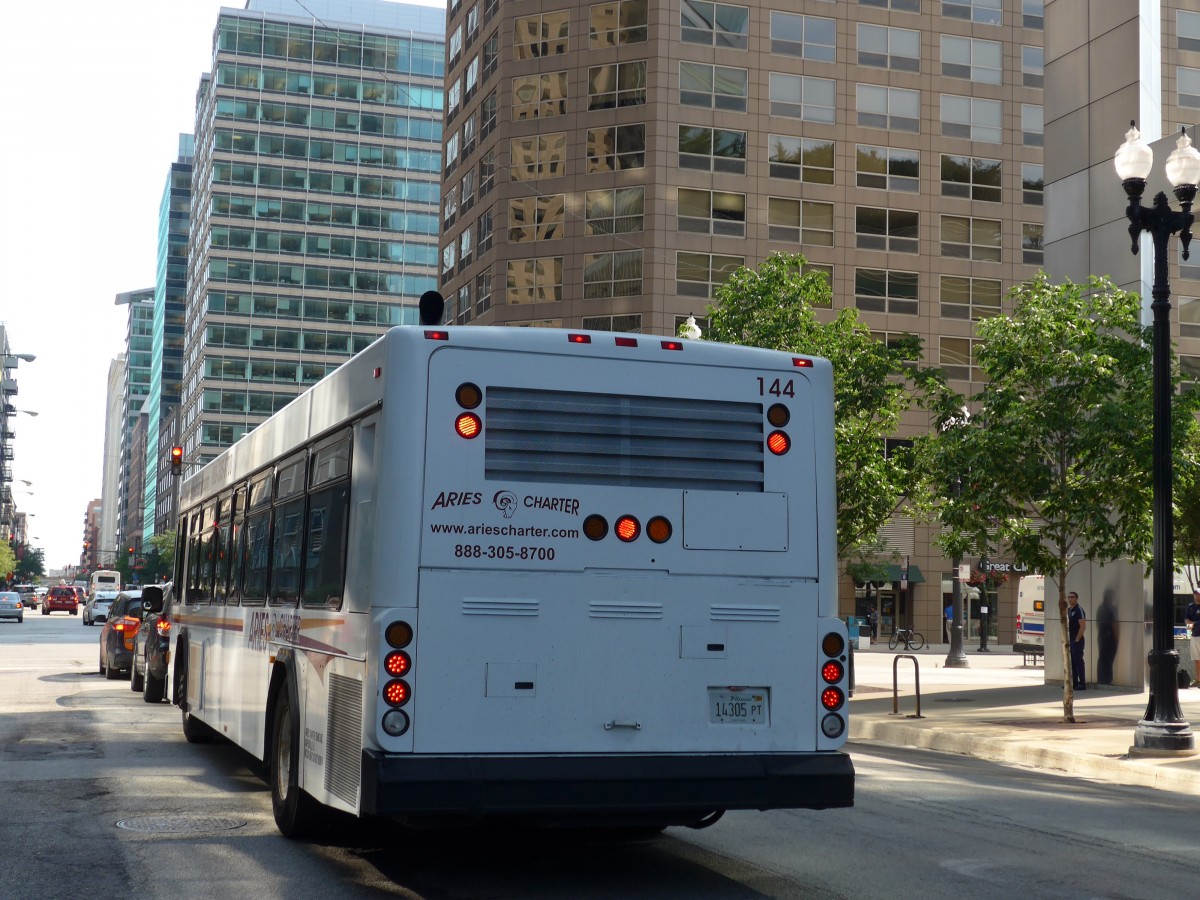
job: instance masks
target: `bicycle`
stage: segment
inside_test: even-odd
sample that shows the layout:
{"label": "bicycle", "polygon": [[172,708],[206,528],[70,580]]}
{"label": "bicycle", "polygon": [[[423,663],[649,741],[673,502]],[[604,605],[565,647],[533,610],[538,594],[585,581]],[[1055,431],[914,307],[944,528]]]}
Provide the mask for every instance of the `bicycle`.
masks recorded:
{"label": "bicycle", "polygon": [[916,632],[911,628],[899,628],[894,631],[889,640],[889,649],[895,650],[900,643],[903,643],[906,650],[917,651],[923,648],[925,641],[924,636]]}

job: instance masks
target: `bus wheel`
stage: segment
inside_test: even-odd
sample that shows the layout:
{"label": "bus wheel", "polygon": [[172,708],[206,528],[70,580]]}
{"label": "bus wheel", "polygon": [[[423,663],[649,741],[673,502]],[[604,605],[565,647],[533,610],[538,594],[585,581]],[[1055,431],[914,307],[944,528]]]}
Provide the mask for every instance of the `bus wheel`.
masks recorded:
{"label": "bus wheel", "polygon": [[300,838],[316,835],[319,827],[318,804],[299,788],[300,745],[298,717],[293,709],[288,687],[286,682],[279,692],[274,711],[269,772],[274,818],[281,833],[287,838]]}
{"label": "bus wheel", "polygon": [[214,733],[211,728],[191,715],[187,710],[182,709],[182,729],[187,742],[195,744],[207,743],[211,742]]}

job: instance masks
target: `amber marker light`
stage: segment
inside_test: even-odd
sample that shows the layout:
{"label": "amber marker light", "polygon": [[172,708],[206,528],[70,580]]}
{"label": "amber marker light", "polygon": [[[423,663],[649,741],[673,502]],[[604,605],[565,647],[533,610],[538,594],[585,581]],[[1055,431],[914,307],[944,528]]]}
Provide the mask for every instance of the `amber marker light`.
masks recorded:
{"label": "amber marker light", "polygon": [[472,439],[478,436],[482,430],[482,424],[480,418],[473,413],[460,413],[455,422],[455,429],[459,436],[468,439]]}
{"label": "amber marker light", "polygon": [[614,527],[614,531],[619,540],[626,542],[631,542],[637,539],[640,534],[641,529],[639,521],[635,517],[626,515],[619,518]]}
{"label": "amber marker light", "polygon": [[822,640],[821,650],[826,656],[833,657],[839,656],[845,650],[845,640],[838,632],[831,632],[826,634]]}
{"label": "amber marker light", "polygon": [[767,445],[771,452],[777,456],[786,454],[790,448],[790,439],[786,433],[782,431],[774,431],[767,437]]}
{"label": "amber marker light", "polygon": [[593,514],[586,517],[583,523],[583,531],[586,537],[594,541],[598,541],[602,539],[607,535],[609,527],[607,521],[603,516],[597,514]]}
{"label": "amber marker light", "polygon": [[663,516],[655,516],[648,521],[646,531],[647,535],[651,541],[660,544],[664,543],[671,538],[673,530],[670,521]]}
{"label": "amber marker light", "polygon": [[412,627],[406,622],[402,621],[396,621],[388,625],[385,634],[385,639],[390,647],[399,649],[408,646],[412,639],[413,635]]}
{"label": "amber marker light", "polygon": [[767,419],[770,424],[777,428],[781,428],[790,422],[790,412],[786,406],[782,404],[774,404],[767,410]]}
{"label": "amber marker light", "polygon": [[464,383],[457,388],[455,396],[458,404],[465,409],[470,410],[476,409],[482,403],[483,395],[481,389],[476,385],[472,383]]}

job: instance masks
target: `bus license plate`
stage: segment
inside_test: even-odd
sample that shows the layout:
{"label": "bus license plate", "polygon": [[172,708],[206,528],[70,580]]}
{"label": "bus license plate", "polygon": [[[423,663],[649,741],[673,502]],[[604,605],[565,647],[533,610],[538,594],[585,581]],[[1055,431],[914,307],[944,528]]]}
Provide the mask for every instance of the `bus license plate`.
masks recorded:
{"label": "bus license plate", "polygon": [[769,691],[765,688],[750,688],[739,690],[708,688],[709,724],[769,724]]}

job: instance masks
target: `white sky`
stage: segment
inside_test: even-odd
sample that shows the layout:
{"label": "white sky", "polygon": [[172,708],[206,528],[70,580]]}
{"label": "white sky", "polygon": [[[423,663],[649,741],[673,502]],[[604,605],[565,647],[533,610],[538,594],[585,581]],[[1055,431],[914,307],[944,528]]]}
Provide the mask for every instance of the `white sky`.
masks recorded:
{"label": "white sky", "polygon": [[[30,543],[43,548],[48,569],[78,562],[88,501],[100,497],[107,375],[111,360],[123,350],[128,308],[114,305],[116,294],[154,285],[158,208],[170,164],[177,158],[178,135],[193,130],[194,99],[200,76],[211,69],[213,33],[221,7],[245,8],[242,0],[19,0],[4,7],[4,30],[8,37],[0,62],[0,212],[0,322],[5,323],[12,352],[37,354],[37,361],[18,363],[16,408],[38,412],[38,416],[16,415],[12,485],[18,509],[30,514]],[[442,0],[410,0],[418,5],[444,7]]]}

